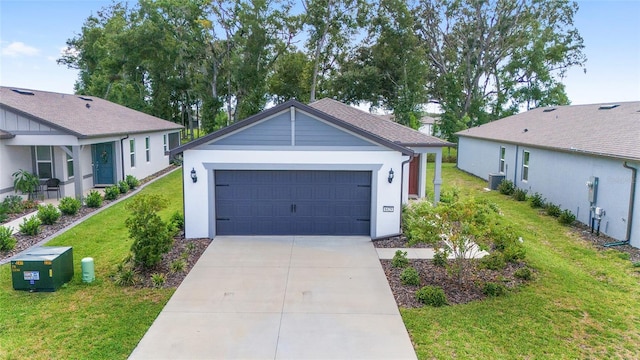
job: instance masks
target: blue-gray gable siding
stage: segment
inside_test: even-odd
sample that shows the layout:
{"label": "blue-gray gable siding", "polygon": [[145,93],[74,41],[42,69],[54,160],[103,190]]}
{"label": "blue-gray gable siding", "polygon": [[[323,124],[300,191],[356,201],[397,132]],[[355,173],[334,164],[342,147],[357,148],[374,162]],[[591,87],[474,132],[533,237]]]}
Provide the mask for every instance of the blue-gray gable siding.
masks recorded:
{"label": "blue-gray gable siding", "polygon": [[295,125],[295,145],[302,146],[371,146],[371,143],[339,129],[298,111],[296,114]]}
{"label": "blue-gray gable siding", "polygon": [[[292,123],[290,109],[273,117],[242,129],[234,133],[210,143],[212,145],[257,146],[289,146],[293,145],[298,146],[371,146],[375,144],[347,132],[325,123],[306,114],[296,110],[295,121]],[[292,143],[292,125],[294,130],[295,141]]]}
{"label": "blue-gray gable siding", "polygon": [[[562,152],[464,137],[459,138],[458,165],[460,169],[486,179],[488,174],[498,172],[500,146],[506,147],[507,179],[512,180],[518,188],[527,190],[529,194],[536,192],[541,194],[549,201],[571,211],[577,215],[579,221],[585,224],[590,224],[590,206],[586,184],[591,175],[599,178],[599,182],[596,206],[603,208],[606,212],[601,224],[601,231],[618,240],[625,240],[628,217],[629,193],[631,182],[631,171],[622,166],[625,161],[609,158],[592,156],[576,153]],[[637,195],[632,230],[632,245],[640,248],[640,196]],[[529,151],[529,178],[526,182],[522,178],[522,160],[524,151]],[[633,163],[632,166],[640,167],[640,163]]]}

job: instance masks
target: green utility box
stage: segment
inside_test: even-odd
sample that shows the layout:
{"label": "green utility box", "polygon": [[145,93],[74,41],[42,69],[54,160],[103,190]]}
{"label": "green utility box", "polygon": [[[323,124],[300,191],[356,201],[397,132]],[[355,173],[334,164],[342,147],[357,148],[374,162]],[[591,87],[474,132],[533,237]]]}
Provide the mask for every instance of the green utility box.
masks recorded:
{"label": "green utility box", "polygon": [[40,291],[50,292],[55,291],[65,283],[72,280],[74,273],[72,247],[38,247],[30,250],[12,260],[11,265],[13,288],[17,290]]}

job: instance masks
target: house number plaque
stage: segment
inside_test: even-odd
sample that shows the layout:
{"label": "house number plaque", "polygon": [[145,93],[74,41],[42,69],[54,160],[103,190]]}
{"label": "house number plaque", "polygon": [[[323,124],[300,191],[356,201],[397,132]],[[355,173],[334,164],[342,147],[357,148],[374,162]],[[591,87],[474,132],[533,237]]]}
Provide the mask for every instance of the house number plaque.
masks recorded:
{"label": "house number plaque", "polygon": [[394,212],[394,206],[383,206],[383,212]]}

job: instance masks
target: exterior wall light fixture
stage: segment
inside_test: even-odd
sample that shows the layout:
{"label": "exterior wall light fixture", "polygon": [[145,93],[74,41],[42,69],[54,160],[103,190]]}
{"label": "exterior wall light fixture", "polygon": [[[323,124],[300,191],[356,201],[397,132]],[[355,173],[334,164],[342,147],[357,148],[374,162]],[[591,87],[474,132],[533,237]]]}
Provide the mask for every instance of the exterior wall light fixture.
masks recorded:
{"label": "exterior wall light fixture", "polygon": [[394,173],[393,169],[390,169],[388,177],[388,182],[391,183],[392,183],[392,182],[394,178]]}
{"label": "exterior wall light fixture", "polygon": [[194,168],[193,167],[190,173],[191,178],[194,184],[195,183],[197,182],[197,176],[196,172]]}

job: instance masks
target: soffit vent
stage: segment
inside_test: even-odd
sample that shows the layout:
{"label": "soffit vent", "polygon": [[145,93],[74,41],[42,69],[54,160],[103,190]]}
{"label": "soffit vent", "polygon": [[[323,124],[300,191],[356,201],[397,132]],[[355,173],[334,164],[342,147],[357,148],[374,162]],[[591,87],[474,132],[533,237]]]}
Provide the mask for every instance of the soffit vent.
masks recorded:
{"label": "soffit vent", "polygon": [[615,108],[619,106],[619,104],[612,104],[608,105],[603,105],[598,108],[598,110],[609,110]]}
{"label": "soffit vent", "polygon": [[19,94],[24,95],[32,95],[30,96],[36,95],[33,92],[25,90],[17,89],[13,89],[11,90]]}

